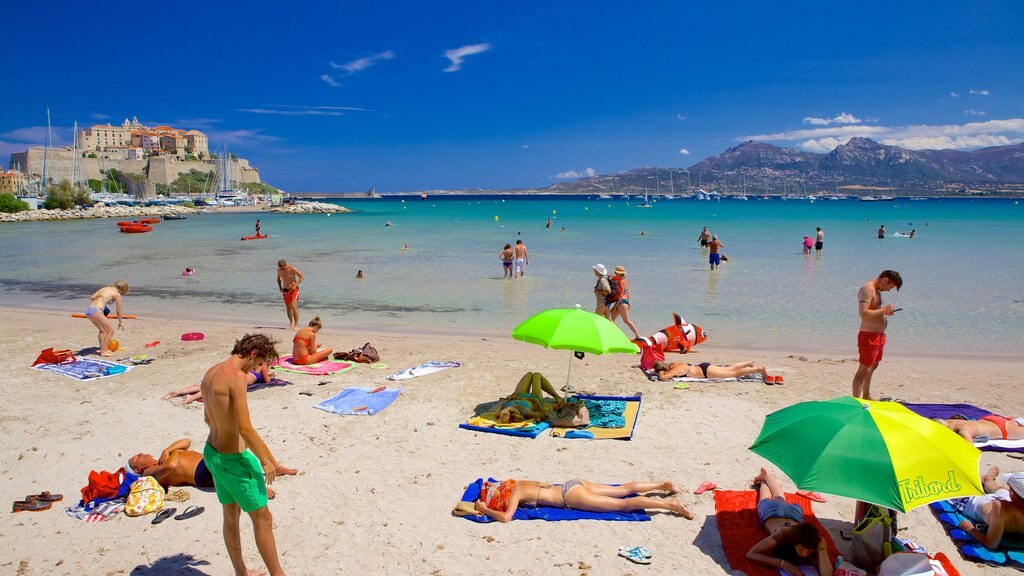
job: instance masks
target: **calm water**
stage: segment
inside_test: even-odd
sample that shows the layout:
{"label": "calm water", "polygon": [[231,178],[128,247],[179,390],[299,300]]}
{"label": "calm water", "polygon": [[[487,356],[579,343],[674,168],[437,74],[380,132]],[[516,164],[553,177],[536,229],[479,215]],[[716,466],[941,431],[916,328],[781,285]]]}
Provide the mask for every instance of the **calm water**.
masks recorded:
{"label": "calm water", "polygon": [[[624,265],[629,273],[634,320],[646,335],[669,324],[674,310],[710,332],[710,342],[739,347],[854,352],[858,324],[855,297],[858,286],[887,267],[901,271],[906,282],[902,292],[887,297],[903,310],[889,323],[891,351],[1019,357],[1024,353],[1024,206],[1012,200],[943,200],[882,202],[765,200],[706,202],[687,200],[660,201],[652,208],[637,208],[637,201],[558,198],[441,197],[343,201],[357,213],[340,215],[210,214],[158,225],[154,233],[119,235],[113,220],[0,224],[0,300],[8,304],[84,309],[91,290],[122,277],[133,286],[126,303],[127,311],[282,323],[286,320],[275,282],[275,261],[285,257],[306,275],[299,306],[305,320],[318,313],[328,327],[504,334],[533,313],[549,307],[594,306],[592,264]],[[518,238],[527,245],[532,260],[525,281],[502,280],[498,251]],[[724,242],[729,261],[712,274],[695,239],[705,225]],[[818,226],[826,232],[823,254],[801,255],[800,242]],[[270,239],[242,243],[238,238],[251,233],[257,215]],[[918,230],[915,239],[874,237],[879,223],[892,232]],[[195,277],[180,276],[186,265],[199,269]],[[360,268],[367,278],[353,278]]]}

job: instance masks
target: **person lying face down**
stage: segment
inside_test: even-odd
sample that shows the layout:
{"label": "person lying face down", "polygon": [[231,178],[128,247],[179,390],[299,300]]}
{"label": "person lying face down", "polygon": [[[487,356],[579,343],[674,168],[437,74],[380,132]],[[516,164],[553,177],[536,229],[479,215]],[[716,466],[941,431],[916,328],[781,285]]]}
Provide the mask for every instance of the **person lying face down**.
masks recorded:
{"label": "person lying face down", "polygon": [[669,363],[663,360],[655,362],[653,366],[660,380],[665,381],[670,380],[674,377],[709,378],[713,379],[736,378],[749,374],[760,373],[768,382],[768,376],[764,366],[756,365],[754,360],[734,364],[727,366],[718,366],[706,362],[694,365],[680,362]]}
{"label": "person lying face down", "polygon": [[760,523],[770,534],[749,550],[746,556],[752,562],[796,576],[802,575],[799,565],[815,566],[820,576],[833,576],[833,566],[828,554],[826,543],[814,525],[803,521],[803,510],[799,505],[787,503],[783,490],[776,480],[764,467],[753,480],[758,495],[757,511]]}
{"label": "person lying face down", "polygon": [[668,501],[647,496],[630,496],[655,491],[678,493],[683,490],[675,482],[630,482],[615,486],[574,479],[558,485],[528,480],[509,479],[496,482],[484,482],[480,496],[475,505],[476,510],[482,514],[504,523],[512,520],[515,512],[520,507],[551,507],[596,512],[629,512],[641,509],[657,509],[669,511],[692,520],[694,515],[684,506],[679,498]]}
{"label": "person lying face down", "polygon": [[1024,439],[1024,418],[1006,418],[994,414],[990,414],[978,420],[968,420],[959,418],[945,419],[935,418],[934,421],[949,428],[971,443],[978,442],[982,443],[997,439],[1010,440],[1017,440]]}

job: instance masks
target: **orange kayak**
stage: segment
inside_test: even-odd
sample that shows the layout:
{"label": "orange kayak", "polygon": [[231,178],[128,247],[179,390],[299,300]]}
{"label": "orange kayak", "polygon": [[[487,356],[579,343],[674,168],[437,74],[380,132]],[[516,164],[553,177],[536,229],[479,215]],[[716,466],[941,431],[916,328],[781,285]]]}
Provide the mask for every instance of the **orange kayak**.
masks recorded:
{"label": "orange kayak", "polygon": [[254,240],[259,239],[264,239],[268,237],[268,235],[253,235],[251,236],[246,236],[241,238],[242,241]]}

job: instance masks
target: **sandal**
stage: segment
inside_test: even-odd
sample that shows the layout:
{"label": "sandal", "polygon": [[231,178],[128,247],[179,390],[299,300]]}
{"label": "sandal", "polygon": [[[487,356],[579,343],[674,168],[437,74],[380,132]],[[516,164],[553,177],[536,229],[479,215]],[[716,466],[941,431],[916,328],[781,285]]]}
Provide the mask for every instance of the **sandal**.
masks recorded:
{"label": "sandal", "polygon": [[150,523],[154,525],[159,524],[166,520],[175,514],[177,508],[164,508],[155,515],[155,516]]}
{"label": "sandal", "polygon": [[797,495],[802,496],[812,501],[822,503],[826,502],[826,500],[820,493],[809,491],[799,490],[795,492]]}
{"label": "sandal", "polygon": [[190,498],[190,494],[186,490],[182,489],[179,489],[169,493],[164,497],[165,501],[169,501],[182,502],[187,500]]}
{"label": "sandal", "polygon": [[33,497],[38,500],[44,502],[58,502],[63,500],[63,494],[52,494],[48,491],[41,492],[42,493],[25,498]]}
{"label": "sandal", "polygon": [[28,496],[25,501],[14,501],[12,508],[12,513],[23,512],[27,511],[34,512],[49,510],[52,506],[52,502],[46,502],[39,500],[33,496]]}
{"label": "sandal", "polygon": [[776,385],[783,385],[785,382],[783,376],[779,375],[780,376],[775,376],[774,380]]}
{"label": "sandal", "polygon": [[621,546],[619,549],[619,554],[621,555],[625,554],[627,555],[635,550],[637,551],[645,557],[649,559],[653,558],[653,552],[650,551],[642,547],[636,547]]}
{"label": "sandal", "polygon": [[186,520],[194,517],[199,515],[205,511],[205,508],[201,506],[189,506],[183,513],[178,515],[173,518],[176,520]]}
{"label": "sandal", "polygon": [[717,488],[717,484],[713,482],[709,481],[705,481],[693,492],[696,496],[704,493],[710,490],[713,490]]}
{"label": "sandal", "polygon": [[776,382],[776,377],[774,376],[765,376],[764,380],[766,385],[774,385]]}
{"label": "sandal", "polygon": [[651,564],[651,556],[647,556],[650,552],[640,547],[637,547],[627,550],[620,548],[618,555],[638,564]]}

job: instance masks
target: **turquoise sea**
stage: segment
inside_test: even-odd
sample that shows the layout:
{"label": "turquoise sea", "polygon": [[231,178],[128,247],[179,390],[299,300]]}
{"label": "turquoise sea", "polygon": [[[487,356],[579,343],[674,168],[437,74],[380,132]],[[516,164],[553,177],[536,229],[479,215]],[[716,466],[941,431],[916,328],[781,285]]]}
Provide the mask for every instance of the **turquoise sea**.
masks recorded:
{"label": "turquoise sea", "polygon": [[[951,199],[889,202],[748,200],[660,200],[652,208],[638,208],[639,200],[551,197],[450,196],[340,201],[356,213],[329,215],[288,215],[268,213],[200,214],[183,221],[160,223],[151,234],[120,235],[113,220],[0,224],[0,304],[82,311],[94,289],[122,277],[132,285],[125,312],[276,324],[287,321],[275,282],[275,262],[283,257],[306,274],[299,306],[304,321],[318,313],[327,327],[503,336],[531,314],[550,307],[594,306],[592,264],[623,265],[629,272],[634,320],[645,335],[669,325],[673,311],[710,332],[709,343],[745,348],[855,353],[858,324],[855,296],[859,285],[889,267],[903,273],[904,290],[886,296],[902,309],[889,324],[890,352],[962,356],[1021,357],[1024,352],[1024,206],[1015,200]],[[503,280],[498,251],[521,238],[529,249],[531,263],[525,280]],[[719,236],[729,261],[713,274],[695,240],[703,225]],[[822,255],[802,255],[800,243],[819,226],[827,233]],[[267,240],[240,242],[239,237],[252,233],[255,218],[261,217]],[[914,239],[892,237],[891,233],[916,229]],[[884,224],[891,237],[877,239],[878,224]],[[186,265],[199,269],[194,277],[180,276]]]}

